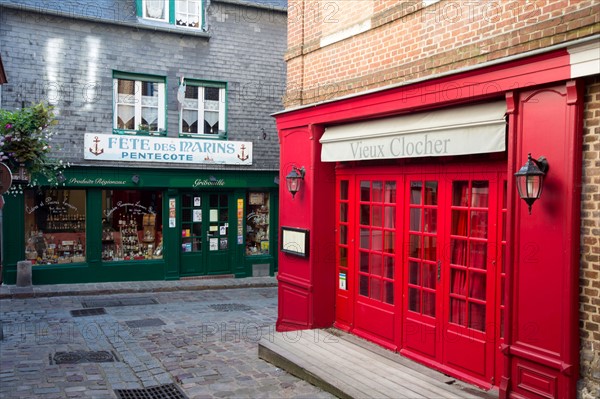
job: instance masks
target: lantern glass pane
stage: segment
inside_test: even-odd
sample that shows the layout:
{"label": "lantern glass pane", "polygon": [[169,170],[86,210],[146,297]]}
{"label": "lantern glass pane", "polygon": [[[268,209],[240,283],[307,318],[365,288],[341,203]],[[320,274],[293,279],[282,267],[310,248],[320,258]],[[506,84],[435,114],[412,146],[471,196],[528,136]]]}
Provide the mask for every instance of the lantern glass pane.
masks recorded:
{"label": "lantern glass pane", "polygon": [[292,193],[294,193],[298,191],[299,185],[299,178],[288,178],[287,181],[288,191]]}
{"label": "lantern glass pane", "polygon": [[539,198],[539,196],[541,192],[541,176],[537,176],[533,175],[535,176],[527,176],[526,179],[527,198]]}

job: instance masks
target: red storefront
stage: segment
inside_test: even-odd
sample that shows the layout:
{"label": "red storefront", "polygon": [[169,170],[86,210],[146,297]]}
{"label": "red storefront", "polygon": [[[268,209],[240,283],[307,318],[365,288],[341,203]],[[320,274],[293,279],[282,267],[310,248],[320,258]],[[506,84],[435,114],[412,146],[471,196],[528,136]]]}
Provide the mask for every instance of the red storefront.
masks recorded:
{"label": "red storefront", "polygon": [[[598,40],[474,68],[448,75],[286,111],[276,115],[281,145],[281,182],[295,168],[305,168],[304,182],[294,197],[282,183],[280,195],[282,229],[296,232],[290,239],[280,238],[278,331],[336,326],[485,389],[499,389],[502,397],[527,398],[575,398],[579,364],[578,295],[580,218],[581,144],[584,77],[598,73]],[[545,156],[549,165],[542,195],[529,214],[527,204],[518,197],[514,175],[526,161],[528,152],[535,158]]]}

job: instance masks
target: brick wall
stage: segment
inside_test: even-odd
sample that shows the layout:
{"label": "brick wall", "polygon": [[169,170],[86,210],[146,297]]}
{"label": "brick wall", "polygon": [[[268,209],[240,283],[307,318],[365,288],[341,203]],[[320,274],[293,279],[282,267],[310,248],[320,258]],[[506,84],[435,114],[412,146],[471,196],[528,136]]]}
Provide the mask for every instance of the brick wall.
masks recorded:
{"label": "brick wall", "polygon": [[[256,9],[213,1],[207,13],[210,39],[188,35],[183,31],[168,33],[136,28],[133,21],[131,27],[106,23],[101,20],[91,21],[42,14],[24,10],[0,7],[0,48],[9,83],[2,87],[2,104],[7,110],[40,101],[48,101],[56,106],[59,123],[55,140],[62,149],[61,158],[76,164],[85,163],[82,150],[84,133],[111,133],[113,121],[113,70],[167,77],[167,128],[169,136],[178,136],[179,111],[176,97],[179,75],[189,78],[228,82],[228,135],[231,140],[250,141],[254,143],[254,170],[278,170],[279,148],[275,124],[270,114],[282,110],[286,70],[283,58],[286,42],[286,14],[272,9]],[[128,162],[125,167],[150,166],[146,163]],[[97,161],[96,166],[111,166]]]}
{"label": "brick wall", "polygon": [[443,0],[425,7],[421,1],[405,1],[377,0],[369,3],[372,7],[369,30],[325,46],[321,46],[321,39],[337,31],[342,31],[368,17],[366,8],[357,13],[348,10],[348,1],[324,0],[291,0],[287,59],[289,68],[286,107],[301,105],[445,72],[585,37],[600,32],[600,3],[594,0],[551,0],[482,2]]}
{"label": "brick wall", "polygon": [[583,139],[582,216],[580,291],[581,376],[580,385],[580,398],[585,399],[600,398],[600,392],[600,77],[596,77],[587,81],[586,90]]}

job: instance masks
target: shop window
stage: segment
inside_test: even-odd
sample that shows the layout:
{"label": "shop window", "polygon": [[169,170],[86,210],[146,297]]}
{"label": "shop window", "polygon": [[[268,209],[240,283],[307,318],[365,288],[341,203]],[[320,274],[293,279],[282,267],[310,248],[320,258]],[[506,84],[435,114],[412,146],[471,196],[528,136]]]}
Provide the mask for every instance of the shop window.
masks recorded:
{"label": "shop window", "polygon": [[180,134],[187,136],[195,136],[199,135],[212,137],[225,138],[226,134],[226,89],[224,83],[213,83],[190,80],[185,79],[185,86],[181,89],[184,94],[182,100],[182,106],[180,114]]}
{"label": "shop window", "polygon": [[26,259],[37,265],[46,265],[85,262],[86,248],[86,190],[47,189],[25,190],[25,227]]}
{"label": "shop window", "polygon": [[203,12],[201,0],[141,0],[141,12],[137,13],[146,20],[173,24],[182,27],[197,29],[201,28],[203,24]]}
{"label": "shop window", "polygon": [[116,190],[103,190],[102,195],[103,208],[102,213],[102,261],[140,260],[149,259],[161,259],[163,252],[162,219],[162,193],[158,191]]}
{"label": "shop window", "polygon": [[113,128],[115,133],[127,134],[166,135],[165,122],[165,79],[161,77],[143,76],[114,72],[114,103]]}
{"label": "shop window", "polygon": [[269,197],[269,193],[265,192],[250,192],[247,197],[246,234],[246,255],[260,255],[269,254],[270,218]]}

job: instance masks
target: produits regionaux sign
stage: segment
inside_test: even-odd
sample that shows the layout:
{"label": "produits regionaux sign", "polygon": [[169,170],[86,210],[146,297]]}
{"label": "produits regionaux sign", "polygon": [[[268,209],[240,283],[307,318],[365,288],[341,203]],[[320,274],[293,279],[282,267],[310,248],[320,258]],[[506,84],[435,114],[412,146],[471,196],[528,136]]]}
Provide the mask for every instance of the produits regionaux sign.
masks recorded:
{"label": "produits regionaux sign", "polygon": [[177,138],[145,136],[85,133],[84,142],[84,159],[88,160],[146,162],[161,162],[193,164],[252,165],[252,142]]}

